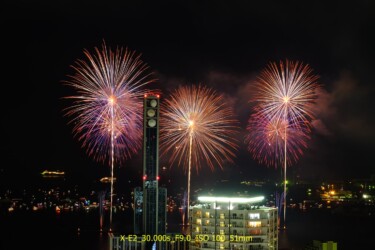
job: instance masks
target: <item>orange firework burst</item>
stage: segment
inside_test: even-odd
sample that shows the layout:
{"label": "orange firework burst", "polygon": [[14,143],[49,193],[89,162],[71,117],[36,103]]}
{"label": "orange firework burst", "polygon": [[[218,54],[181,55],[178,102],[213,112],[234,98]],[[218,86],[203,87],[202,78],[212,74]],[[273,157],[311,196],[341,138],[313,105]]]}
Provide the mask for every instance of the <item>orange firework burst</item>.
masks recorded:
{"label": "orange firework burst", "polygon": [[316,83],[318,76],[314,75],[309,65],[298,62],[293,62],[286,60],[286,62],[274,63],[270,63],[265,70],[262,71],[255,83],[255,92],[254,97],[251,101],[256,103],[263,114],[265,114],[272,119],[287,119],[292,124],[300,124],[300,120],[306,123],[309,123],[314,114],[311,109],[311,105],[317,99],[317,89],[320,86]]}
{"label": "orange firework burst", "polygon": [[222,95],[209,88],[200,86],[194,86],[190,87],[180,87],[172,93],[168,100],[165,100],[162,105],[161,126],[160,134],[162,157],[169,153],[173,153],[169,159],[171,164],[175,163],[179,166],[187,167],[190,147],[191,145],[191,163],[198,172],[203,160],[213,170],[216,165],[221,168],[223,167],[223,161],[229,161],[230,163],[235,156],[234,152],[238,147],[234,136],[237,132],[237,121],[234,117],[233,110],[227,106]]}

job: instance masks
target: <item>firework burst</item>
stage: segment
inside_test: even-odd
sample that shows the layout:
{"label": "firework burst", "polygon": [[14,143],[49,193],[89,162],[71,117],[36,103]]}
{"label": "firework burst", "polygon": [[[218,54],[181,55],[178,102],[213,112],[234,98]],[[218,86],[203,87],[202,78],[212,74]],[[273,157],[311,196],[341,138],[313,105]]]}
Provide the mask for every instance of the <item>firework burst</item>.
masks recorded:
{"label": "firework burst", "polygon": [[312,73],[312,70],[309,65],[298,62],[292,62],[287,60],[286,62],[274,63],[270,63],[265,70],[262,71],[255,83],[255,92],[253,100],[259,107],[261,111],[272,119],[281,120],[287,120],[293,126],[301,125],[301,121],[308,124],[313,116],[311,105],[317,98],[317,89],[319,86],[316,82],[319,77]]}
{"label": "firework burst", "polygon": [[299,124],[296,126],[285,120],[272,119],[260,112],[258,112],[250,116],[247,127],[248,133],[245,139],[248,149],[252,154],[254,159],[258,161],[258,162],[267,166],[272,166],[276,167],[281,166],[284,160],[285,156],[284,146],[285,142],[285,130],[288,134],[288,139],[286,142],[288,159],[287,157],[287,165],[292,165],[298,161],[299,157],[303,155],[303,150],[307,148],[307,142],[310,138],[310,128],[303,123]]}
{"label": "firework burst", "polygon": [[223,96],[218,94],[212,89],[200,86],[194,86],[190,87],[181,87],[174,91],[168,99],[162,105],[161,127],[160,131],[161,149],[161,156],[171,153],[170,161],[171,165],[175,163],[179,166],[188,167],[190,145],[192,143],[191,162],[198,173],[202,162],[205,162],[213,171],[216,165],[221,168],[223,167],[223,161],[229,161],[230,163],[235,156],[234,152],[238,147],[234,136],[237,132],[237,122],[234,118],[233,110],[226,105]]}
{"label": "firework burst", "polygon": [[73,105],[66,109],[66,115],[73,117],[70,122],[74,124],[73,130],[74,134],[86,149],[88,154],[96,160],[105,162],[107,159],[111,167],[111,198],[110,221],[110,231],[112,224],[112,215],[114,167],[115,162],[119,162],[124,159],[129,157],[139,149],[141,145],[142,125],[142,98],[146,91],[141,88],[154,80],[149,80],[150,74],[143,73],[147,70],[147,66],[140,60],[140,56],[127,49],[118,48],[114,51],[108,49],[104,43],[101,50],[95,47],[95,53],[91,54],[86,50],[84,52],[87,60],[78,60],[72,67],[75,71],[75,75],[71,76],[69,81],[63,82],[76,90],[77,95],[65,97],[73,100]]}
{"label": "firework burst", "polygon": [[86,50],[84,51],[87,61],[79,60],[72,67],[75,71],[75,75],[70,77],[69,81],[63,82],[72,87],[77,91],[77,95],[65,97],[74,100],[73,105],[66,109],[66,115],[72,117],[70,123],[74,124],[73,131],[76,138],[82,142],[82,146],[87,150],[88,155],[99,161],[111,161],[111,157],[110,150],[113,138],[114,154],[116,161],[120,161],[131,156],[131,154],[137,152],[141,145],[142,125],[142,97],[146,91],[141,88],[154,80],[148,80],[150,74],[144,74],[147,67],[140,59],[140,55],[137,55],[127,49],[117,48],[116,51],[108,50],[104,43],[102,49],[95,48],[95,53],[91,54]]}

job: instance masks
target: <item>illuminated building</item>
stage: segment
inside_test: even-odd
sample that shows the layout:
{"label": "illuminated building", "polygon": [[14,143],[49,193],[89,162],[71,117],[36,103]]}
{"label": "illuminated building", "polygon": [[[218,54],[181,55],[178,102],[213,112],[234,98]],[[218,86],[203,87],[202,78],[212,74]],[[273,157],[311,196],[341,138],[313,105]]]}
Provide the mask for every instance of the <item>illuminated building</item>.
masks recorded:
{"label": "illuminated building", "polygon": [[143,124],[144,128],[143,153],[143,188],[137,187],[134,191],[134,232],[137,234],[155,235],[162,235],[166,233],[166,212],[167,192],[165,188],[159,188],[158,182],[159,182],[159,95],[145,95],[144,102],[144,120]]}
{"label": "illuminated building", "polygon": [[230,198],[226,197],[198,197],[198,204],[191,208],[191,233],[192,240],[190,243],[190,250],[204,249],[229,249],[233,250],[268,249],[278,249],[277,208],[258,206],[254,205],[264,199],[264,197],[252,197],[254,198],[234,197]]}

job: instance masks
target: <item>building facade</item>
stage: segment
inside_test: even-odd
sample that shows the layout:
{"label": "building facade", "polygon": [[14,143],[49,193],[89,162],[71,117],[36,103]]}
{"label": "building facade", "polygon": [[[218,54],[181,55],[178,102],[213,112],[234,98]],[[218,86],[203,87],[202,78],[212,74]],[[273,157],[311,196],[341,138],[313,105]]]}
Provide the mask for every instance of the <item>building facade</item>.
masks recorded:
{"label": "building facade", "polygon": [[278,217],[276,208],[260,206],[256,206],[264,197],[244,198],[208,197],[198,197],[199,203],[191,208],[190,218],[191,224],[191,233],[190,250],[222,249],[239,250],[253,250],[278,249],[278,228],[277,223]]}

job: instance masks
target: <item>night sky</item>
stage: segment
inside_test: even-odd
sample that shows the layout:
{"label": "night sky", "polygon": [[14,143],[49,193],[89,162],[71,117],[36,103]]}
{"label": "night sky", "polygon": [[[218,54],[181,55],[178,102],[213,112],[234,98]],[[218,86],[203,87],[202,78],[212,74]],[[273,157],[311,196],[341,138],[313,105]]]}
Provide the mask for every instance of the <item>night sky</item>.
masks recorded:
{"label": "night sky", "polygon": [[[90,159],[72,134],[72,127],[67,124],[69,119],[63,116],[63,109],[70,104],[63,97],[75,93],[61,82],[73,73],[71,66],[78,59],[84,58],[83,49],[93,50],[95,46],[100,47],[104,40],[109,47],[123,46],[142,53],[142,57],[159,80],[150,87],[163,90],[162,98],[167,98],[169,91],[180,85],[201,83],[225,94],[241,122],[241,135],[245,134],[246,123],[251,111],[248,101],[251,91],[251,85],[256,76],[269,62],[287,59],[302,61],[309,64],[320,77],[319,83],[324,87],[318,101],[317,116],[308,149],[297,164],[290,168],[289,173],[308,179],[333,179],[368,178],[375,173],[373,160],[375,145],[374,99],[375,91],[374,63],[375,51],[375,3],[371,1],[356,1],[351,4],[341,1],[321,2],[313,1],[191,1],[103,1],[99,4],[88,1],[77,5],[76,1],[36,1],[32,4],[27,1],[9,1],[1,6],[1,114],[1,174],[8,176],[18,174],[18,180],[26,180],[31,175],[46,169],[60,169],[84,179],[97,178],[108,171],[107,167]],[[260,165],[253,161],[242,140],[235,165],[227,165],[224,170],[217,169],[213,175],[207,169],[198,174],[210,180],[226,179],[239,180],[255,178],[266,179],[270,176],[280,176],[280,171]],[[129,180],[141,178],[141,153],[128,160],[120,173],[126,175]],[[175,180],[186,177],[178,169],[172,167],[170,174]]]}

